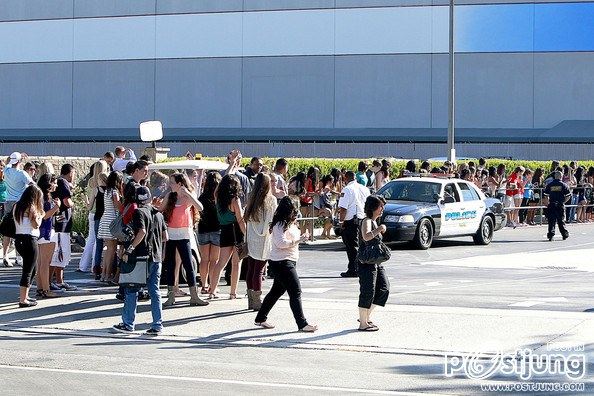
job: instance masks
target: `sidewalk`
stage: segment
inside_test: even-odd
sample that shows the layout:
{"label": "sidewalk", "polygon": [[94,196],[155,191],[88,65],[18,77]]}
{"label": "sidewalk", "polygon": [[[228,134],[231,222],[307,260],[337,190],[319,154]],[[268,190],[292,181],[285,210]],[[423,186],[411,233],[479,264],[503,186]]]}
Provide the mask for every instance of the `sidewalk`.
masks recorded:
{"label": "sidewalk", "polygon": [[[474,309],[470,308],[391,305],[376,311],[373,320],[380,328],[379,332],[367,333],[357,331],[357,302],[308,299],[304,301],[304,311],[310,323],[319,325],[319,331],[312,334],[298,333],[286,299],[280,301],[270,314],[269,321],[277,326],[274,330],[266,330],[253,326],[255,313],[246,309],[247,300],[226,300],[221,298],[204,307],[189,307],[187,297],[179,299],[180,305],[163,311],[165,331],[159,340],[207,344],[219,347],[246,345],[261,347],[323,349],[402,354],[435,355],[440,356],[447,354],[514,352],[522,347],[536,350],[551,342],[568,342],[585,346],[590,354],[594,346],[594,314],[527,310]],[[115,335],[108,332],[111,326],[120,322],[122,304],[114,298],[115,288],[96,290],[103,294],[82,291],[61,298],[41,301],[37,308],[25,310],[16,308],[16,303],[0,304],[0,330],[25,330],[52,334],[61,333],[107,337],[144,338],[141,331],[148,328],[151,317],[148,301],[139,304],[137,335]]]}

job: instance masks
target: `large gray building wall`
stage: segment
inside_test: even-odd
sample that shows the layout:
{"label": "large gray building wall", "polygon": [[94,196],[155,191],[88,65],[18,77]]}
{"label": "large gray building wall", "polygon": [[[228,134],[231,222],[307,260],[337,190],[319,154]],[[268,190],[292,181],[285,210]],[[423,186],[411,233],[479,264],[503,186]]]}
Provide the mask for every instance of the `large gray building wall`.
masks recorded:
{"label": "large gray building wall", "polygon": [[[146,119],[161,119],[166,128],[442,128],[447,127],[447,54],[432,52],[433,40],[427,53],[372,53],[335,53],[340,46],[364,47],[370,40],[354,34],[352,42],[333,42],[327,38],[327,14],[316,14],[320,22],[304,33],[299,26],[282,31],[291,42],[291,49],[297,53],[301,44],[311,52],[306,55],[282,54],[288,41],[268,37],[275,33],[263,29],[253,17],[244,25],[231,24],[228,31],[217,39],[226,45],[207,48],[215,55],[206,56],[199,51],[191,58],[176,57],[193,45],[190,39],[176,46],[166,45],[168,32],[174,40],[176,21],[166,18],[161,21],[168,29],[160,36],[147,24],[136,18],[165,15],[205,13],[228,14],[230,22],[241,12],[295,10],[330,10],[335,8],[362,9],[361,23],[367,23],[374,14],[373,7],[393,7],[448,4],[441,0],[172,0],[1,0],[0,21],[15,23],[26,21],[55,20],[74,21],[74,27],[52,25],[52,33],[60,37],[81,24],[85,26],[84,33],[74,37],[71,49],[55,40],[55,45],[38,48],[48,61],[20,62],[18,57],[26,53],[17,48],[13,59],[0,65],[0,130],[26,128],[133,128]],[[461,53],[456,56],[456,125],[461,128],[551,128],[563,120],[594,120],[594,52],[499,52],[495,53]],[[237,50],[231,37],[244,36],[241,51],[255,56],[227,56]],[[124,41],[115,33],[101,31],[104,26],[112,26],[114,31],[130,29]],[[390,36],[378,33],[378,47],[390,45]],[[465,0],[456,4],[482,4],[484,0]],[[143,34],[156,36],[153,41],[142,40]],[[293,38],[302,32],[305,36],[303,43]],[[33,39],[24,37],[24,45],[32,45]],[[520,1],[501,1],[497,3],[515,3]],[[77,61],[59,61],[71,57]],[[158,58],[159,52],[169,59]],[[97,34],[103,41],[97,45]],[[270,57],[266,53],[282,53]],[[325,39],[318,42],[316,34]],[[97,60],[103,56],[115,58]]]}

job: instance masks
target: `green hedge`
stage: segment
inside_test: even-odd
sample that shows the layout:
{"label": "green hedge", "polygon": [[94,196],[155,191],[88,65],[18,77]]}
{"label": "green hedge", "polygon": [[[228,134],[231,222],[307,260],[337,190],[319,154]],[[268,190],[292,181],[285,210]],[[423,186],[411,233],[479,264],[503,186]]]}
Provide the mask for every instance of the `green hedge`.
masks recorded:
{"label": "green hedge", "polygon": [[[332,168],[344,169],[356,171],[357,167],[359,161],[364,160],[370,165],[373,159],[339,159],[317,158],[286,158],[289,163],[289,176],[292,176],[301,171],[306,172],[310,166],[315,166],[319,168],[322,175],[329,174]],[[549,170],[552,161],[509,160],[499,159],[487,159],[487,167],[492,166],[496,167],[500,164],[505,164],[508,173],[519,165],[534,170],[540,167]],[[391,175],[398,175],[405,166],[408,160],[396,159],[390,159],[392,164]],[[272,169],[277,158],[262,158],[265,165]],[[594,166],[594,161],[581,161],[577,163],[586,167]],[[206,157],[203,159],[226,161],[224,157]],[[243,158],[241,164],[244,166],[248,165],[250,158]],[[178,158],[170,157],[166,161],[184,160],[186,158]],[[442,166],[443,162],[433,162],[431,166]],[[415,160],[418,168],[423,160]],[[569,164],[570,161],[560,161],[562,165],[566,163]],[[474,163],[478,163],[477,159]]]}

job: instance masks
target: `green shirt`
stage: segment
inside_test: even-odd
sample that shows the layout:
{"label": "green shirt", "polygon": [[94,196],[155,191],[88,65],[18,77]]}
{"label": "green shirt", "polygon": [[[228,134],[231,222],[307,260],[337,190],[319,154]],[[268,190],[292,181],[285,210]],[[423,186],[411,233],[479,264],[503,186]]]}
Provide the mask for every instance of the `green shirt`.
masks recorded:
{"label": "green shirt", "polygon": [[0,203],[2,203],[6,202],[7,194],[7,189],[6,185],[4,181],[0,181]]}

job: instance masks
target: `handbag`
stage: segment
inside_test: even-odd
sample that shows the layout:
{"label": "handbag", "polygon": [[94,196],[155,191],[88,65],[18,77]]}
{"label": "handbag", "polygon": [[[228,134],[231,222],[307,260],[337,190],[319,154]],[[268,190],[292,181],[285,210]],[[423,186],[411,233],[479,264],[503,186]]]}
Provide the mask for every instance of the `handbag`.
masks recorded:
{"label": "handbag", "polygon": [[129,256],[127,262],[121,261],[120,266],[119,285],[126,287],[141,287],[146,286],[148,277],[148,260],[139,260],[133,256]]}
{"label": "handbag", "polygon": [[234,223],[232,227],[233,231],[235,244],[235,249],[237,253],[239,260],[241,260],[248,256],[249,253],[248,248],[247,242],[245,240],[242,242],[238,242],[238,240],[236,234],[235,225]]}
{"label": "handbag", "polygon": [[16,225],[14,220],[14,216],[12,211],[5,214],[0,222],[0,235],[10,238],[14,238],[16,234]]}
{"label": "handbag", "polygon": [[121,215],[118,211],[116,214],[116,216],[112,221],[109,226],[109,231],[112,236],[120,242],[126,242],[131,241],[134,237],[134,232],[129,225],[124,224],[123,219],[128,210],[132,206],[128,206]]}
{"label": "handbag", "polygon": [[364,244],[360,248],[357,255],[357,259],[360,263],[365,264],[373,265],[380,264],[387,261],[391,258],[391,251],[381,239],[379,235],[368,241],[364,241]]}

